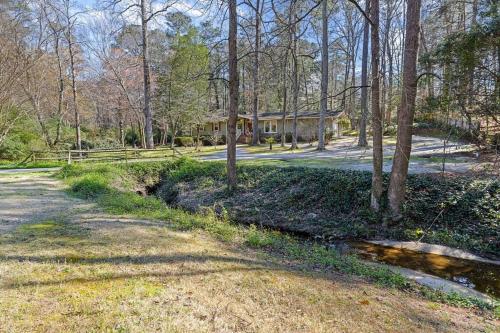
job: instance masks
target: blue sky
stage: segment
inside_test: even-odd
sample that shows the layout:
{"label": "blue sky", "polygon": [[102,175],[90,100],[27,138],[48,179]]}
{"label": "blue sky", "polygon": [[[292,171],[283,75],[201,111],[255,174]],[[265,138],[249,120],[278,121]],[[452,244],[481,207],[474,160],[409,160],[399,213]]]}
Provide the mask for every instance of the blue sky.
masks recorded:
{"label": "blue sky", "polygon": [[76,3],[80,4],[83,7],[93,6],[95,4],[95,0],[76,0]]}

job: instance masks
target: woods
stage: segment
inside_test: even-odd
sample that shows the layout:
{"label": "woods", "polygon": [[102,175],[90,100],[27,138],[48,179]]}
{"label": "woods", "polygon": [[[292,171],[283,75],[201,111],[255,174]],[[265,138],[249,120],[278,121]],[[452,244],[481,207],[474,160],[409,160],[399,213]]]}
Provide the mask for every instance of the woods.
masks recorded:
{"label": "woods", "polygon": [[0,332],[497,332],[500,320],[500,0],[0,0]]}
{"label": "woods", "polygon": [[[490,0],[453,3],[446,0],[408,1],[300,1],[266,0],[203,4],[184,7],[174,1],[106,1],[94,6],[75,1],[13,0],[1,3],[2,75],[0,129],[0,149],[4,157],[21,156],[30,147],[53,149],[72,147],[80,149],[128,146],[152,148],[156,145],[176,146],[177,138],[190,137],[198,149],[205,141],[227,143],[228,185],[236,187],[236,144],[242,142],[257,146],[270,136],[282,146],[297,150],[301,141],[317,142],[317,150],[324,150],[334,136],[352,132],[358,137],[357,146],[373,148],[372,210],[379,211],[385,204],[383,178],[384,136],[395,135],[397,140],[388,190],[388,214],[397,221],[403,203],[414,123],[419,122],[446,132],[456,128],[462,137],[482,147],[495,147],[498,141],[498,117],[500,93],[498,31],[498,1]],[[302,116],[316,112],[318,121],[305,140]],[[22,124],[32,123],[36,131],[33,137],[23,136]],[[334,129],[325,116],[332,112],[341,113]],[[279,124],[261,117],[272,113],[278,114]],[[248,122],[238,119],[245,114],[252,115]],[[220,13],[231,8],[227,17]],[[227,121],[214,124],[215,118]]]}

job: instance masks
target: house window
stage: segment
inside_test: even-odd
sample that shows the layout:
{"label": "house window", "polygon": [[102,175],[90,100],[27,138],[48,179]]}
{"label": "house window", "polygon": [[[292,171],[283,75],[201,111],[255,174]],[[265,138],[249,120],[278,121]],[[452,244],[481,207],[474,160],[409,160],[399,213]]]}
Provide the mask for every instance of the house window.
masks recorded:
{"label": "house window", "polygon": [[219,123],[214,123],[213,126],[213,131],[217,132],[218,130],[219,132]]}
{"label": "house window", "polygon": [[277,131],[277,120],[267,120],[269,121],[264,121],[264,132],[267,133],[276,133]]}

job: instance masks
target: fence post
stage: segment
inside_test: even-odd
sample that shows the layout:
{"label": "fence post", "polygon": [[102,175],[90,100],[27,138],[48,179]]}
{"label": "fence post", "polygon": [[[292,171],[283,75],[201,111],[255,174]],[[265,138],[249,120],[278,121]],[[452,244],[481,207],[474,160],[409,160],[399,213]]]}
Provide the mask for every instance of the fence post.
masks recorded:
{"label": "fence post", "polygon": [[71,150],[68,150],[68,155],[67,164],[70,165],[72,161],[71,160]]}
{"label": "fence post", "polygon": [[128,163],[128,158],[127,149],[125,146],[125,152],[124,150],[125,157],[125,161],[127,165]]}

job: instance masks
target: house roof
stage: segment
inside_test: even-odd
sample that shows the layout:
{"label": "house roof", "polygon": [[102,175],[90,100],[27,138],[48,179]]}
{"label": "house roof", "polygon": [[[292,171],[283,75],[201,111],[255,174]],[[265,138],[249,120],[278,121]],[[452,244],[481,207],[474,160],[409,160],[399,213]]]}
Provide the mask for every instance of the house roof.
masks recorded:
{"label": "house roof", "polygon": [[[259,120],[277,120],[282,119],[284,113],[280,112],[265,112],[258,115]],[[296,115],[298,119],[314,119],[320,117],[320,112],[300,112]],[[227,121],[228,116],[221,113],[217,113],[215,114],[211,114],[207,119],[208,122],[212,122]],[[341,111],[331,111],[331,110],[326,113],[325,118],[338,118],[345,112]],[[253,116],[252,114],[238,114],[238,118],[243,119],[252,120]],[[286,119],[293,119],[294,115],[291,113],[286,113]]]}
{"label": "house roof", "polygon": [[[283,112],[269,112],[265,113],[260,113],[258,116],[259,120],[275,120],[282,119],[283,115]],[[320,112],[300,112],[297,114],[297,118],[307,119],[308,118],[320,118]],[[343,114],[343,111],[328,111],[325,115],[326,118],[337,118]],[[254,117],[250,114],[239,114],[238,117],[251,120]],[[293,119],[294,115],[290,113],[286,114],[286,119]]]}

